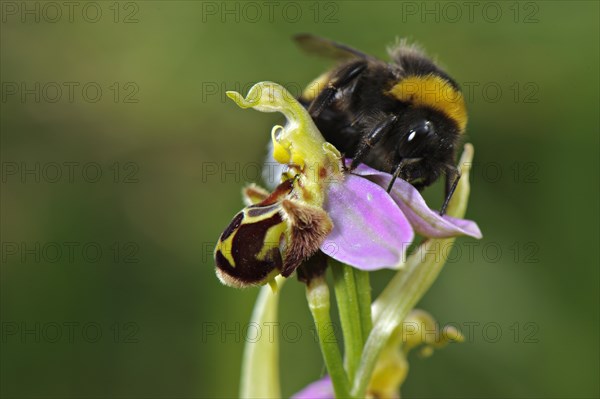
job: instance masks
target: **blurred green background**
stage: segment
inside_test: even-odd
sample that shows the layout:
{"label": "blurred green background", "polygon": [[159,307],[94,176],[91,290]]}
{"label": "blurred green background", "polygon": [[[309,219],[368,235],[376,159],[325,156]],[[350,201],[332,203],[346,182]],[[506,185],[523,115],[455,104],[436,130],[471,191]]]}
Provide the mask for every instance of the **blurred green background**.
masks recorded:
{"label": "blurred green background", "polygon": [[[224,96],[225,90],[246,90],[256,81],[271,80],[285,84],[294,94],[331,64],[299,52],[289,39],[294,33],[308,32],[332,38],[381,57],[397,37],[408,37],[426,47],[465,88],[470,115],[468,138],[476,150],[468,217],[477,221],[484,233],[483,241],[460,238],[451,261],[420,305],[443,323],[455,323],[467,336],[467,342],[438,351],[431,359],[410,358],[411,369],[402,395],[417,398],[575,398],[599,397],[599,205],[599,2],[320,2],[267,3],[168,1],[45,3],[1,2],[1,100],[2,222],[0,394],[8,398],[51,397],[192,398],[236,397],[244,333],[257,291],[224,288],[215,278],[211,252],[218,235],[242,205],[239,188],[257,178],[271,126],[283,121],[279,115],[240,110]],[[281,353],[282,390],[288,396],[324,373],[301,286],[294,278],[284,289],[280,312],[283,337]],[[383,271],[372,276],[375,293],[380,291],[393,273]],[[432,206],[440,206],[440,186],[425,191]]]}

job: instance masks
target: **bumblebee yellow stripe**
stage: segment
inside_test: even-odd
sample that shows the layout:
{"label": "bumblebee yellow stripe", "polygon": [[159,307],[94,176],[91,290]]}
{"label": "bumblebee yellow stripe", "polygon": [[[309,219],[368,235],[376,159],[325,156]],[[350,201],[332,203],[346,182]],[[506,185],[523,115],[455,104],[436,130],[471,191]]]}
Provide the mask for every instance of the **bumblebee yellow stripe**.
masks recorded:
{"label": "bumblebee yellow stripe", "polygon": [[431,74],[423,76],[409,76],[403,79],[391,88],[388,93],[400,101],[411,103],[417,106],[425,106],[442,112],[456,123],[460,133],[464,132],[467,122],[467,115],[465,103],[462,93],[458,90],[449,82],[441,76]]}

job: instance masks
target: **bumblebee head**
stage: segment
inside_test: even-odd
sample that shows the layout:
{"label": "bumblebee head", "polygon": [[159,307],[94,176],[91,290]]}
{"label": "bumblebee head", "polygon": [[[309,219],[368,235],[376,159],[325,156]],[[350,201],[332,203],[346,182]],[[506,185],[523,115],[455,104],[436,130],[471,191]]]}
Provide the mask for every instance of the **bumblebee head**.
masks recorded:
{"label": "bumblebee head", "polygon": [[426,106],[421,106],[417,107],[409,107],[403,114],[402,118],[398,119],[394,128],[395,132],[392,136],[396,147],[396,157],[400,159],[409,158],[417,158],[426,156],[430,157],[434,154],[440,154],[440,156],[454,153],[454,147],[461,133],[456,123],[444,113]]}

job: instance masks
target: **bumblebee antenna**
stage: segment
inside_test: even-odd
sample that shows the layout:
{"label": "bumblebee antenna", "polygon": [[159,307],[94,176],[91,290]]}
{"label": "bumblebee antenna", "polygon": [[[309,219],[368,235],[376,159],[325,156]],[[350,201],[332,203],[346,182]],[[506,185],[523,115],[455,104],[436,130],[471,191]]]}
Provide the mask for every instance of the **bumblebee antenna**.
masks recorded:
{"label": "bumblebee antenna", "polygon": [[420,158],[403,158],[398,164],[395,169],[387,189],[388,194],[390,192],[395,182],[395,181],[399,176],[403,168],[408,165],[421,161],[424,158],[418,157]]}

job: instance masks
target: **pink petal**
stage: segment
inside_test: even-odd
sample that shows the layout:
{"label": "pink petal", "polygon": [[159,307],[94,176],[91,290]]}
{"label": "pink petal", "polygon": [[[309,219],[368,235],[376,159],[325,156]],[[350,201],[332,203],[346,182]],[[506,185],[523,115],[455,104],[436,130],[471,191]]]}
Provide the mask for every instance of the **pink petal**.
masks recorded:
{"label": "pink petal", "polygon": [[[481,231],[474,221],[463,219],[459,219],[444,215],[443,217],[437,212],[430,209],[421,195],[411,184],[401,179],[396,179],[394,185],[390,194],[404,213],[416,232],[426,237],[439,238],[444,238],[462,235],[470,236],[478,239],[482,237]],[[387,187],[392,177],[390,174],[373,169],[361,163],[352,173],[365,177],[383,187]]]}
{"label": "pink petal", "polygon": [[322,245],[321,250],[326,254],[339,261],[364,270],[377,270],[383,268],[397,268],[404,262],[406,250],[414,238],[414,232],[409,222],[393,199],[384,189],[365,178],[348,174],[343,182],[332,182],[329,187],[328,196],[325,207],[334,225],[333,229]]}
{"label": "pink petal", "polygon": [[335,397],[333,387],[331,380],[329,376],[325,376],[325,377],[310,384],[301,391],[292,396],[291,399],[334,399]]}

